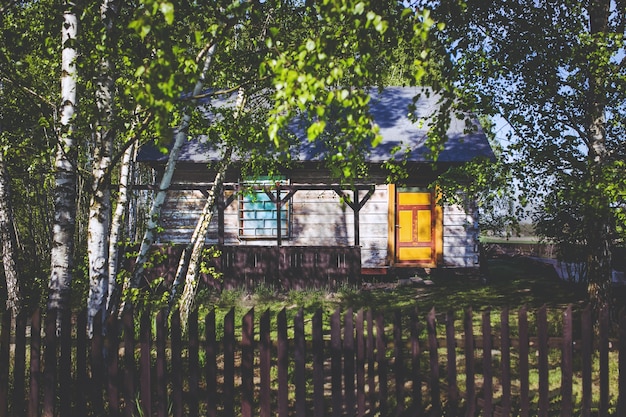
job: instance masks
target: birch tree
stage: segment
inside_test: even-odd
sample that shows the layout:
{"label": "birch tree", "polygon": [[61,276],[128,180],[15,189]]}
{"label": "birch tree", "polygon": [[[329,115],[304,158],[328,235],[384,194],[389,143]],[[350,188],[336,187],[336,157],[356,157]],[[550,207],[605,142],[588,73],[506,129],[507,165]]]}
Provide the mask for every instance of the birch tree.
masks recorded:
{"label": "birch tree", "polygon": [[76,4],[72,2],[66,2],[63,6],[63,18],[61,34],[62,55],[61,82],[61,107],[59,113],[60,117],[57,135],[58,135],[54,163],[54,214],[51,253],[51,273],[49,287],[48,311],[60,313],[69,309],[74,250],[74,237],[76,213],[77,155],[77,141],[75,137],[74,122],[76,110],[77,90],[77,68],[76,70],[78,24]]}
{"label": "birch tree", "polygon": [[17,256],[17,248],[14,230],[14,221],[11,200],[10,182],[4,161],[3,150],[0,150],[0,240],[2,243],[2,261],[7,291],[7,296],[6,307],[11,310],[13,315],[17,316],[21,308],[20,277],[20,271],[16,262]]}

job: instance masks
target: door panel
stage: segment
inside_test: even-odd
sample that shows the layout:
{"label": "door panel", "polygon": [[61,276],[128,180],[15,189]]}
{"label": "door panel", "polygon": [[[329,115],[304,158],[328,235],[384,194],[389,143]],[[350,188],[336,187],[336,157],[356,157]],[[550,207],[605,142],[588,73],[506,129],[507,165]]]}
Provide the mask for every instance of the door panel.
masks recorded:
{"label": "door panel", "polygon": [[435,264],[435,255],[434,210],[432,192],[413,189],[399,189],[396,196],[396,262],[412,264]]}

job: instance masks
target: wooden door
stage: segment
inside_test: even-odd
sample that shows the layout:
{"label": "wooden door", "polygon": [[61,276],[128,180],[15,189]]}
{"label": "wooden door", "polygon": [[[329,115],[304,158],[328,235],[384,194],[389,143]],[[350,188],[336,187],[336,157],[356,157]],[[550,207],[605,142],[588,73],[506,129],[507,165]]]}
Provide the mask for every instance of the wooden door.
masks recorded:
{"label": "wooden door", "polygon": [[418,189],[398,189],[396,196],[396,211],[395,236],[396,246],[395,250],[397,263],[404,263],[426,265],[434,265],[436,260],[436,246],[434,199],[431,192]]}

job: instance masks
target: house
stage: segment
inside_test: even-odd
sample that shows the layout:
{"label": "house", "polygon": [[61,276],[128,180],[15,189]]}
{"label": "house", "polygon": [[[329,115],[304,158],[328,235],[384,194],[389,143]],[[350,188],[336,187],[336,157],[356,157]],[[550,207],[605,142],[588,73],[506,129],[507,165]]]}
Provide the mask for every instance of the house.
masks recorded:
{"label": "house", "polygon": [[[447,132],[448,140],[434,165],[425,145],[427,128],[408,118],[409,108],[419,90],[412,87],[390,87],[372,93],[370,108],[384,141],[368,153],[369,177],[347,189],[331,180],[310,145],[304,140],[294,163],[277,178],[259,178],[246,182],[235,167],[229,170],[206,243],[218,246],[222,252],[218,267],[232,283],[281,280],[283,285],[295,287],[332,284],[348,275],[383,274],[393,268],[478,268],[478,223],[475,211],[467,212],[461,207],[437,204],[437,192],[427,186],[448,167],[477,158],[495,158],[492,149],[478,123],[453,116]],[[161,215],[163,231],[160,235],[160,243],[184,244],[189,241],[213,178],[211,168],[220,156],[200,139],[187,142],[180,155],[174,179]],[[405,150],[401,152],[409,176],[403,184],[388,184],[382,163],[397,156],[393,151],[399,147]],[[163,169],[167,156],[148,146],[139,151],[138,161],[149,164],[158,172]],[[414,104],[417,118],[430,115],[439,107],[437,96],[422,97]]]}

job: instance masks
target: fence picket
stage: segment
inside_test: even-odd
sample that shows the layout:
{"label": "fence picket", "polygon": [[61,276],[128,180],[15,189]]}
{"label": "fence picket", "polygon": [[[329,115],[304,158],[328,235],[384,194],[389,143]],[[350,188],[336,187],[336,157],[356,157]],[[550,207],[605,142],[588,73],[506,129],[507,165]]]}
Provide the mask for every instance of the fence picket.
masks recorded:
{"label": "fence picket", "polygon": [[144,416],[152,416],[151,379],[151,314],[145,310],[141,315],[140,322],[140,389],[141,411]]}
{"label": "fence picket", "polygon": [[599,417],[608,417],[609,397],[609,356],[608,352],[609,348],[609,315],[608,306],[604,305],[600,312],[599,321],[599,370],[600,390]]}
{"label": "fence picket", "polygon": [[446,321],[445,325],[446,331],[447,369],[447,380],[448,388],[447,392],[448,400],[448,410],[451,415],[456,415],[457,413],[459,397],[459,393],[457,383],[456,349],[455,330],[454,326],[455,318],[453,310],[449,310],[446,314]]}
{"label": "fence picket", "polygon": [[31,328],[30,337],[31,345],[30,343],[29,384],[28,409],[28,417],[37,417],[40,415],[39,402],[39,394],[41,371],[41,309],[37,307],[31,315],[30,324]]}
{"label": "fence picket", "polygon": [[618,356],[619,364],[618,391],[617,410],[617,416],[623,416],[626,412],[626,307],[622,307],[619,313],[619,337],[618,346],[619,358]]}
{"label": "fence picket", "polygon": [[357,313],[355,326],[356,336],[356,369],[357,417],[363,417],[365,414],[366,403],[365,388],[365,362],[366,358],[365,347],[364,320],[364,312],[361,308]]}
{"label": "fence picket", "polygon": [[289,364],[288,351],[287,321],[286,314],[286,310],[283,308],[279,313],[277,317],[277,326],[278,348],[277,352],[278,394],[278,413],[279,417],[287,417],[289,412],[288,407],[288,368]]}
{"label": "fence picket", "polygon": [[251,417],[253,413],[254,399],[254,370],[253,366],[254,360],[254,309],[250,309],[244,316],[242,320],[241,358],[241,413],[242,417]]}
{"label": "fence picket", "polygon": [[525,306],[519,310],[518,315],[519,341],[519,368],[520,390],[520,417],[528,417],[530,410],[529,385],[529,347],[528,324],[527,310]]}
{"label": "fence picket", "polygon": [[331,383],[332,391],[331,395],[332,407],[332,417],[338,417],[342,415],[343,396],[342,389],[342,377],[341,354],[341,323],[340,310],[337,308],[331,317],[331,325],[330,329],[331,335],[331,351],[330,355],[331,359]]}
{"label": "fence picket", "polygon": [[539,389],[538,417],[547,417],[549,410],[549,400],[548,396],[549,392],[548,367],[548,353],[547,310],[545,304],[538,310],[537,317],[538,356]]}
{"label": "fence picket", "polygon": [[307,408],[306,387],[306,377],[305,373],[306,359],[305,345],[304,322],[304,313],[302,309],[300,309],[294,319],[294,368],[295,390],[295,415],[298,417],[305,417]]}
{"label": "fence picket", "polygon": [[166,353],[166,344],[167,330],[166,326],[167,322],[167,312],[163,309],[157,313],[156,320],[156,367],[155,371],[156,377],[156,409],[157,417],[167,417],[168,409],[167,374]]}
{"label": "fence picket", "polygon": [[323,417],[325,414],[324,389],[324,345],[323,334],[322,311],[321,309],[317,309],[312,318],[312,343],[313,365],[313,415],[316,417]]}
{"label": "fence picket", "polygon": [[465,312],[464,321],[464,331],[465,335],[464,342],[466,373],[466,411],[465,416],[475,416],[476,399],[475,382],[475,369],[474,346],[473,317],[473,313],[471,307],[468,307]]}
{"label": "fence picket", "polygon": [[572,346],[573,338],[572,315],[572,307],[570,303],[563,315],[562,333],[563,333],[562,357],[561,366],[562,373],[561,380],[561,407],[560,416],[565,417],[573,415],[572,397],[573,371],[573,351]]}
{"label": "fence picket", "polygon": [[224,360],[223,367],[224,380],[223,385],[223,399],[224,415],[227,417],[234,417],[235,413],[234,408],[235,391],[234,387],[235,373],[235,329],[234,325],[235,311],[233,307],[224,318],[224,329],[223,346],[224,350],[223,355]]}
{"label": "fence picket", "polygon": [[181,327],[181,320],[179,311],[174,311],[171,317],[170,333],[171,351],[171,366],[170,377],[172,384],[172,390],[171,394],[172,402],[172,412],[174,417],[182,417],[183,413],[183,377],[182,373],[183,369],[182,358]]}
{"label": "fence picket", "polygon": [[123,375],[124,393],[124,417],[133,417],[135,410],[138,405],[135,400],[135,380],[136,376],[135,359],[135,336],[132,306],[123,311],[122,318],[124,353],[124,371]]}
{"label": "fence picket", "polygon": [[[535,312],[537,338],[529,339],[528,312],[525,307],[518,311],[519,338],[511,338],[508,308],[500,313],[499,337],[495,340],[491,323],[491,310],[484,311],[480,320],[479,335],[475,337],[472,308],[468,308],[463,319],[463,347],[457,346],[454,311],[445,312],[445,337],[437,336],[437,317],[434,307],[425,315],[425,325],[420,322],[420,315],[395,312],[391,322],[386,324],[382,314],[362,310],[341,312],[338,308],[325,324],[320,308],[313,314],[311,327],[307,329],[303,309],[296,313],[292,328],[287,323],[286,308],[280,312],[276,320],[277,350],[271,343],[272,322],[269,309],[259,317],[259,335],[255,337],[255,317],[253,308],[242,318],[240,329],[235,327],[235,312],[232,308],[224,319],[223,333],[216,334],[215,310],[206,316],[204,340],[199,340],[197,313],[190,318],[188,335],[183,335],[177,315],[173,314],[170,326],[164,311],[155,317],[147,312],[141,314],[138,338],[139,366],[135,365],[135,325],[132,311],[127,310],[119,322],[115,316],[107,317],[105,338],[99,327],[103,322],[96,317],[92,341],[86,343],[86,314],[80,314],[71,320],[63,315],[61,337],[56,336],[56,313],[51,311],[46,317],[46,347],[44,351],[44,379],[39,383],[41,323],[37,312],[28,320],[18,320],[14,327],[3,314],[0,331],[0,374],[11,366],[16,370],[0,387],[14,387],[0,390],[6,404],[0,411],[0,417],[22,415],[27,407],[29,416],[112,415],[182,415],[235,416],[250,417],[256,414],[287,416],[354,415],[360,417],[370,414],[421,416],[428,407],[428,414],[530,416],[529,385],[530,348],[537,355],[539,379],[532,415],[589,415],[593,403],[599,415],[623,415],[626,373],[609,374],[609,361],[617,356],[619,370],[623,371],[626,345],[626,311],[620,312],[616,340],[609,339],[609,317],[603,312],[595,348],[591,309],[586,309],[581,316],[582,345],[575,349],[572,306],[563,309],[559,337],[548,335],[548,310],[545,306]],[[577,362],[581,365],[583,390],[588,390],[595,379],[601,386],[595,397],[573,397],[573,378]],[[24,390],[26,350],[26,324],[30,324],[30,390]],[[457,383],[459,350],[465,357],[465,389],[461,397]],[[548,378],[555,370],[554,362],[547,360],[559,351],[560,361],[561,384],[557,387]],[[200,344],[204,346],[204,379],[198,373]],[[496,380],[503,389],[498,403],[493,398]],[[511,383],[519,384],[520,390],[513,403],[511,396]],[[519,355],[519,368],[512,372],[510,358]],[[493,353],[499,350],[500,366],[494,367]],[[330,339],[325,341],[323,328],[330,323]],[[437,354],[441,343],[445,343],[446,357]],[[482,379],[480,398],[477,402],[477,380]],[[25,366],[21,372],[16,362],[21,356]],[[78,393],[87,386],[87,400]],[[428,396],[427,405],[422,404],[422,393]],[[617,407],[610,406],[617,393]],[[123,339],[123,358],[118,357]],[[422,372],[429,372],[424,385]],[[9,337],[15,326],[15,341]],[[446,375],[440,374],[441,366],[445,366]],[[394,338],[388,346],[387,336]]]}
{"label": "fence picket", "polygon": [[353,415],[356,411],[355,375],[355,356],[354,323],[353,311],[350,307],[344,315],[344,330],[343,349],[344,371],[345,407],[348,414]]}
{"label": "fence picket", "polygon": [[215,310],[212,310],[205,318],[205,340],[206,346],[205,350],[206,358],[205,366],[207,397],[207,417],[216,417],[217,413],[217,358],[216,335],[216,323]]}
{"label": "fence picket", "polygon": [[5,310],[2,315],[0,334],[0,417],[4,417],[8,416],[9,404],[9,369],[10,359],[9,352],[11,328],[11,310]]}
{"label": "fence picket", "polygon": [[421,354],[419,341],[420,327],[417,310],[413,312],[411,319],[411,359],[412,381],[412,397],[413,401],[412,406],[412,414],[416,416],[422,416],[422,382],[420,366],[420,354]]}
{"label": "fence picket", "polygon": [[483,406],[483,414],[490,417],[493,413],[493,383],[492,360],[492,338],[491,315],[491,310],[488,309],[483,312],[482,319],[483,347],[482,346],[483,358],[483,385],[482,389],[484,405]]}
{"label": "fence picket", "polygon": [[440,372],[439,368],[438,347],[436,329],[436,315],[434,307],[428,312],[427,321],[428,340],[430,364],[430,382],[429,386],[431,395],[430,401],[432,405],[433,414],[438,416],[441,412],[440,388],[439,379]]}
{"label": "fence picket", "polygon": [[271,378],[271,342],[270,327],[271,323],[270,316],[270,311],[268,308],[261,317],[260,322],[260,334],[259,338],[260,342],[259,362],[260,374],[260,394],[259,398],[260,402],[260,417],[270,417],[271,413],[271,392],[270,388]]}
{"label": "fence picket", "polygon": [[56,382],[57,360],[57,347],[56,326],[57,310],[48,310],[45,319],[45,343],[44,362],[43,385],[43,394],[42,417],[53,417],[55,408],[56,398]]}
{"label": "fence picket", "polygon": [[511,413],[511,357],[510,350],[511,346],[510,335],[509,308],[504,307],[501,313],[501,328],[500,339],[501,361],[501,383],[502,387],[501,410],[502,417],[509,417]]}
{"label": "fence picket", "polygon": [[197,309],[190,312],[188,323],[188,357],[187,361],[188,365],[188,381],[189,387],[187,403],[190,416],[199,416],[199,349],[198,326],[198,313]]}
{"label": "fence picket", "polygon": [[12,415],[19,417],[25,415],[25,401],[26,394],[25,390],[26,344],[26,333],[27,317],[23,308],[16,317],[15,332],[15,345],[13,379]]}
{"label": "fence picket", "polygon": [[589,417],[591,413],[592,387],[592,354],[593,334],[592,319],[590,306],[587,306],[583,311],[581,324],[582,366],[582,417]]}
{"label": "fence picket", "polygon": [[394,338],[394,366],[393,366],[395,377],[396,409],[395,414],[398,415],[402,414],[404,410],[404,399],[405,395],[404,390],[404,373],[402,329],[402,319],[400,311],[396,310],[394,313],[393,332]]}
{"label": "fence picket", "polygon": [[386,415],[388,411],[388,382],[387,367],[386,346],[387,346],[384,329],[385,329],[383,314],[378,312],[375,319],[376,333],[376,360],[378,367],[378,375],[379,385],[378,389],[379,395],[378,401],[379,405],[379,411],[381,415]]}

